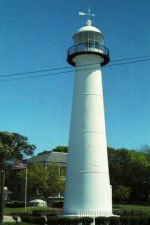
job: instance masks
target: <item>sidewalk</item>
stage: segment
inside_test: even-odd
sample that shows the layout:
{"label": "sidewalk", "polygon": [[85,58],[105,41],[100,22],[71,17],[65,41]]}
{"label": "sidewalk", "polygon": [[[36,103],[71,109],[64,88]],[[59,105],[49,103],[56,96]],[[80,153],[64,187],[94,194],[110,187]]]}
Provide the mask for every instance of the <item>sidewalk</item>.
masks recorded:
{"label": "sidewalk", "polygon": [[[5,216],[4,214],[3,221],[4,222],[15,222],[15,221],[12,216]],[[18,221],[19,223],[21,220],[19,216]]]}

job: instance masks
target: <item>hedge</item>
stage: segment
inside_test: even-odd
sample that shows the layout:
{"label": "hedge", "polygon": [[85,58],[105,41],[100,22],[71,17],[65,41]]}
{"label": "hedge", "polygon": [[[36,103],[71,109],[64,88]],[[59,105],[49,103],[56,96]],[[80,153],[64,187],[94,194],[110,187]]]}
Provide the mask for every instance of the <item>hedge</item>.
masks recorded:
{"label": "hedge", "polygon": [[59,224],[58,221],[59,223],[59,218],[55,217],[48,217],[47,220],[48,218],[47,224],[50,225],[55,225]]}
{"label": "hedge", "polygon": [[58,224],[65,225],[69,225],[70,223],[70,218],[66,217],[62,217],[60,218],[59,218],[58,222],[60,223]]}
{"label": "hedge", "polygon": [[17,202],[11,202],[5,203],[5,207],[16,208],[20,208],[25,207],[25,203],[24,202],[20,202],[16,201]]}
{"label": "hedge", "polygon": [[52,216],[47,217],[47,221],[45,222],[45,218],[44,217],[36,216],[21,216],[21,221],[23,222],[35,224],[39,224],[44,225],[46,223],[46,224],[51,225],[78,225],[81,221],[82,223],[82,225],[89,225],[93,222],[93,218],[88,217],[80,218],[73,218],[63,217],[59,218],[55,217],[50,217]]}
{"label": "hedge", "polygon": [[45,219],[46,218],[42,217],[37,216],[39,217],[31,216],[21,216],[21,221],[26,223],[37,224],[41,224],[41,225],[45,224]]}
{"label": "hedge", "polygon": [[107,217],[96,217],[95,220],[95,224],[98,225],[105,225],[106,224],[107,225],[109,221],[109,218]]}
{"label": "hedge", "polygon": [[120,224],[120,217],[119,217],[111,216],[113,217],[109,217],[109,224],[112,225],[116,225]]}
{"label": "hedge", "polygon": [[121,225],[119,224],[124,225],[150,225],[150,217],[138,216],[123,216],[117,217],[113,216],[115,217],[99,217],[95,218],[95,224],[98,225],[108,225],[106,224],[113,225]]}
{"label": "hedge", "polygon": [[121,225],[130,225],[130,218],[126,216],[122,216],[121,215],[120,220]]}
{"label": "hedge", "polygon": [[[40,216],[27,215],[23,215],[22,217],[21,215],[21,221],[25,223],[35,224],[42,225],[46,224],[51,225],[76,225],[80,224],[85,225],[89,225],[93,222],[93,218],[89,217],[75,218],[63,217],[57,218],[59,217],[54,217],[50,216],[46,217],[47,221],[45,221],[45,218]],[[136,225],[150,225],[150,217],[138,216],[122,216],[118,217],[112,216],[114,217],[96,217],[95,220],[95,225]]]}
{"label": "hedge", "polygon": [[80,217],[80,222],[81,220],[82,225],[89,225],[93,222],[93,218],[89,217],[82,217],[81,219]]}
{"label": "hedge", "polygon": [[140,216],[140,225],[142,224],[143,225],[148,225],[149,224],[148,217],[146,217],[142,216],[141,218]]}
{"label": "hedge", "polygon": [[136,216],[131,216],[130,219],[130,224],[133,225],[140,225],[140,217]]}
{"label": "hedge", "polygon": [[[9,224],[13,225],[16,225],[16,222],[3,222],[2,225],[11,225]],[[20,222],[19,221],[19,225],[28,225],[28,223]]]}

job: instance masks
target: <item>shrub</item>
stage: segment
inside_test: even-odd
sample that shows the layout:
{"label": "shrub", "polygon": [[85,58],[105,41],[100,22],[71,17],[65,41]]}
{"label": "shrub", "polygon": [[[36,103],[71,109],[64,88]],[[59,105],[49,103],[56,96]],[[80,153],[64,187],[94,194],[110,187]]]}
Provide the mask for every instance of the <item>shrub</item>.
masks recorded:
{"label": "shrub", "polygon": [[109,217],[109,224],[112,225],[119,225],[120,223],[120,217],[119,217],[111,216],[113,217]]}
{"label": "shrub", "polygon": [[20,208],[25,207],[25,203],[23,202],[19,202],[15,201],[17,202],[10,202],[5,204],[5,207],[16,208]]}
{"label": "shrub", "polygon": [[148,218],[148,224],[150,224],[150,217],[148,215],[147,220]]}
{"label": "shrub", "polygon": [[70,218],[66,217],[62,217],[58,219],[59,224],[64,225],[69,225],[70,223]]}
{"label": "shrub", "polygon": [[141,218],[140,216],[140,224],[144,225],[148,225],[149,224],[148,219],[148,217],[146,217],[142,216]]}
{"label": "shrub", "polygon": [[130,218],[126,216],[122,216],[121,215],[120,220],[121,225],[130,225]]}
{"label": "shrub", "polygon": [[89,217],[82,217],[83,218],[80,218],[81,223],[82,221],[82,225],[89,225],[93,222],[93,218]]}
{"label": "shrub", "polygon": [[58,221],[59,223],[59,219],[56,217],[48,217],[48,219],[47,224],[50,225],[55,225],[59,224]]}
{"label": "shrub", "polygon": [[45,216],[49,214],[50,214],[50,210],[33,210],[32,214],[35,216],[41,215],[42,217],[42,215]]}
{"label": "shrub", "polygon": [[80,218],[71,218],[70,220],[70,224],[73,225],[78,225],[80,222]]}
{"label": "shrub", "polygon": [[130,224],[133,225],[140,225],[140,217],[136,216],[131,216],[130,219]]}
{"label": "shrub", "polygon": [[30,217],[29,216],[21,215],[20,218],[21,216],[21,221],[24,222],[29,223],[29,219]]}
{"label": "shrub", "polygon": [[39,224],[43,224],[41,225],[45,224],[45,218],[43,217],[37,216],[39,217],[29,216],[21,216],[21,221],[26,223]]}
{"label": "shrub", "polygon": [[107,217],[96,217],[95,220],[95,224],[98,225],[103,225],[108,224],[109,218]]}
{"label": "shrub", "polygon": [[[11,225],[9,224],[13,225],[16,225],[16,222],[10,222],[12,223],[8,222],[4,222],[1,224],[6,225]],[[19,225],[28,225],[28,224],[23,222],[19,222]]]}
{"label": "shrub", "polygon": [[62,208],[63,206],[63,201],[54,201],[52,204],[53,207],[56,208]]}

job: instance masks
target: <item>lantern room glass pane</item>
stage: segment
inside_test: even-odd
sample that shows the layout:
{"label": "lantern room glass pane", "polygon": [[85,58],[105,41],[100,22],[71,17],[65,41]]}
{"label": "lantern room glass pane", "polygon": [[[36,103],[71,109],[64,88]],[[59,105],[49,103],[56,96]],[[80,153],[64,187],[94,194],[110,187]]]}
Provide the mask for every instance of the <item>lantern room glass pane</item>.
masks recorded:
{"label": "lantern room glass pane", "polygon": [[91,33],[89,30],[88,32],[84,32],[78,33],[74,36],[74,44],[80,44],[91,43],[95,44],[95,43],[100,45],[104,45],[104,38],[102,34],[95,32],[91,31]]}

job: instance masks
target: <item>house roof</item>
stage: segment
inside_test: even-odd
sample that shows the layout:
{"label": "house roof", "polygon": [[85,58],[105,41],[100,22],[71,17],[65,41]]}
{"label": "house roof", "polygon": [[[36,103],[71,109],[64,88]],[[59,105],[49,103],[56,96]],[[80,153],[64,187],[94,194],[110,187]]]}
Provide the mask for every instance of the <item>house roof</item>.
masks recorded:
{"label": "house roof", "polygon": [[50,151],[49,152],[45,152],[41,153],[36,156],[29,159],[28,162],[29,164],[38,163],[48,164],[52,163],[56,163],[61,166],[66,166],[67,160],[67,153],[58,152]]}

